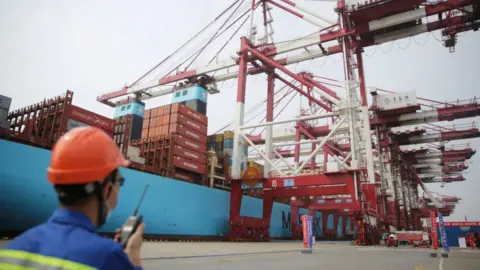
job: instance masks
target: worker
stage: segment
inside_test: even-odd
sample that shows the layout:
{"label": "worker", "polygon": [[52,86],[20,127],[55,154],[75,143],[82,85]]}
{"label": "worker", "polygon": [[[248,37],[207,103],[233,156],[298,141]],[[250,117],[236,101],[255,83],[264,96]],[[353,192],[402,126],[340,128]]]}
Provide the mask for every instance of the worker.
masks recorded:
{"label": "worker", "polygon": [[387,241],[387,245],[388,247],[395,246],[395,236],[394,234],[390,234]]}
{"label": "worker", "polygon": [[[0,269],[75,269],[83,270],[96,269],[113,269],[117,270],[130,269],[142,270],[140,256],[143,234],[145,225],[141,224],[129,240],[124,251],[120,244],[113,240],[100,236],[96,232],[105,222],[117,204],[119,189],[125,179],[120,175],[119,168],[130,164],[122,155],[114,141],[102,130],[92,127],[79,127],[71,130],[59,138],[52,151],[50,166],[47,170],[48,180],[52,184],[58,196],[60,206],[46,222],[27,231],[8,244],[5,250],[0,250]],[[114,239],[118,239],[118,232]]]}
{"label": "worker", "polygon": [[469,237],[469,243],[471,248],[474,249],[475,249],[476,245],[476,240],[474,236],[474,234],[470,234]]}

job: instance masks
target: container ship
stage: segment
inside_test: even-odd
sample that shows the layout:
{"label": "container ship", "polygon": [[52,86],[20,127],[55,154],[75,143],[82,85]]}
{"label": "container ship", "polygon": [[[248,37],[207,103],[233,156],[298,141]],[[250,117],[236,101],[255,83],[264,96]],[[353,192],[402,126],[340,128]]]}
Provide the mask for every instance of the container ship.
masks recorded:
{"label": "container ship", "polygon": [[[200,86],[191,86],[173,95],[171,104],[146,110],[143,102],[126,102],[116,107],[112,119],[73,105],[73,91],[68,91],[62,95],[20,109],[10,110],[11,99],[3,96],[1,104],[0,174],[2,193],[0,200],[0,234],[5,237],[12,237],[45,221],[58,205],[56,195],[46,178],[46,169],[50,161],[51,149],[57,139],[68,130],[76,127],[88,125],[99,127],[113,138],[123,153],[131,162],[131,167],[121,170],[127,181],[120,194],[120,202],[101,232],[111,233],[122,224],[131,213],[145,185],[150,185],[140,211],[145,217],[147,238],[167,240],[220,240],[225,238],[229,231],[228,221],[230,196],[228,180],[233,148],[233,132],[228,130],[223,133],[207,136],[208,119],[206,115],[207,91]],[[272,211],[270,234],[272,238],[292,238],[292,233],[289,201],[276,200]],[[262,217],[261,190],[246,190],[242,202],[242,216]],[[327,222],[322,222],[320,213],[314,223],[314,232],[320,239],[323,235],[323,224],[329,229],[333,229],[333,217],[329,217]],[[340,222],[337,239],[352,239],[356,230],[348,223],[343,226]],[[263,170],[261,164],[245,159],[241,166],[244,171],[248,165]],[[300,209],[299,213],[306,213],[306,209]],[[243,151],[249,151],[246,145]]]}
{"label": "container ship", "polygon": [[[480,129],[469,124],[449,126],[440,123],[480,116],[480,105],[477,98],[444,102],[417,97],[416,91],[397,93],[366,86],[362,52],[369,47],[439,30],[445,46],[454,52],[458,33],[475,30],[480,26],[480,9],[477,1],[452,1],[448,4],[415,1],[400,5],[393,1],[338,1],[335,6],[336,20],[332,21],[292,1],[252,1],[252,5],[232,4],[197,34],[132,84],[97,97],[97,101],[116,109],[111,119],[72,105],[73,92],[20,109],[10,111],[10,98],[2,97],[0,104],[0,177],[2,192],[0,199],[0,232],[13,235],[45,221],[57,205],[56,197],[46,179],[51,147],[63,133],[78,126],[91,125],[101,128],[113,138],[122,152],[133,163],[122,171],[128,180],[121,192],[121,202],[102,231],[110,234],[130,215],[145,185],[151,186],[140,211],[145,215],[147,237],[162,239],[221,239],[265,241],[274,238],[302,238],[300,214],[312,216],[315,236],[325,239],[354,239],[358,245],[379,245],[381,234],[410,231],[414,236],[429,231],[435,237],[435,224],[452,213],[460,198],[433,193],[426,186],[431,183],[449,184],[465,180],[462,172],[468,168],[467,162],[476,152],[468,145],[450,143],[480,137]],[[220,93],[215,84],[237,79],[235,110],[235,135],[231,130],[208,136],[207,101],[209,94]],[[273,40],[271,5],[319,27],[315,33],[281,42]],[[265,124],[244,125],[248,75],[266,74]],[[340,81],[317,76],[310,71],[290,71],[287,66],[337,54],[342,57],[344,79]],[[297,117],[279,121],[274,109],[291,91],[308,101],[307,108],[300,105]],[[176,69],[163,70],[160,78],[160,66],[196,39],[210,26],[217,33],[196,46],[193,54],[175,63]],[[231,27],[245,16],[251,16],[248,37],[242,35],[236,56],[219,61],[218,56],[244,25]],[[206,65],[191,66],[208,45],[229,29],[236,30]],[[145,110],[144,100],[172,94],[171,104]],[[272,125],[296,123],[289,134],[273,134]],[[211,25],[231,9],[235,9],[218,30]],[[264,27],[255,26],[254,13],[261,6]],[[243,131],[263,126],[265,131],[248,137]],[[249,144],[258,151],[258,156],[248,154]],[[258,173],[255,179],[246,179],[252,169]],[[276,161],[285,161],[286,167],[276,166]],[[244,9],[237,18],[233,15],[240,8]],[[275,82],[282,82],[283,88],[276,89]],[[370,106],[367,94],[368,90],[373,98]],[[283,29],[289,34],[302,32]],[[279,99],[275,95],[282,91],[284,95]]]}

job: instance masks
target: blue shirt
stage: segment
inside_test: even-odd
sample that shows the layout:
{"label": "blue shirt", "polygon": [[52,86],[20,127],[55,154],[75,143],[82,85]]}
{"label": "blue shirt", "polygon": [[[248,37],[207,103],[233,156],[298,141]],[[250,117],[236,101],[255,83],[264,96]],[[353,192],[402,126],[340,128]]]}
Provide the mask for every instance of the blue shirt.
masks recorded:
{"label": "blue shirt", "polygon": [[143,268],[133,266],[128,257],[119,244],[109,239],[98,235],[94,226],[86,215],[66,209],[57,209],[48,221],[27,231],[8,244],[5,250],[0,250],[0,269],[12,264],[39,269],[86,269],[140,270]]}

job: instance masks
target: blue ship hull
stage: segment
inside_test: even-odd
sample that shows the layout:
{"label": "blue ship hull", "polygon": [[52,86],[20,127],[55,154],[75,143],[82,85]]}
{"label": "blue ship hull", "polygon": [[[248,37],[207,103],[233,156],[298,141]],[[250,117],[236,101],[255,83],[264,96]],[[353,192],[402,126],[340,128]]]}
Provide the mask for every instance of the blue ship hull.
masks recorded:
{"label": "blue ship hull", "polygon": [[[173,236],[221,237],[228,235],[229,202],[230,194],[224,191],[201,186],[128,169],[122,169],[122,173],[126,179],[126,183],[121,190],[119,203],[108,222],[103,228],[102,232],[112,232],[122,224],[133,211],[136,205],[145,185],[149,183],[149,189],[140,209],[146,223],[146,234]],[[22,232],[45,221],[58,206],[56,195],[46,177],[46,169],[50,160],[51,151],[0,139],[0,232]],[[291,237],[289,220],[290,212],[290,206],[284,204],[274,203],[271,220],[271,238],[286,238]],[[241,215],[247,216],[262,217],[262,203],[260,199],[244,196],[242,203]],[[317,236],[322,236],[321,217],[319,212],[314,223],[314,231]],[[333,227],[333,219],[330,215],[327,227]],[[338,237],[344,236],[339,223]],[[300,209],[301,214],[306,213],[305,209]]]}

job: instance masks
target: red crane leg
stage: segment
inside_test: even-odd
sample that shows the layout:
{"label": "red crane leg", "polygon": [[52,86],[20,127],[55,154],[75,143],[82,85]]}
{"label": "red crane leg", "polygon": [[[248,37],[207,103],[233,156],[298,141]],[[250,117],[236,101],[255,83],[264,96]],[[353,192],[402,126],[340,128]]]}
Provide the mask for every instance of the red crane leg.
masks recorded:
{"label": "red crane leg", "polygon": [[365,234],[366,234],[365,229],[365,224],[363,223],[363,219],[361,214],[359,214],[355,216],[355,219],[358,230],[357,228],[357,238],[355,241],[357,246],[358,245],[365,245],[367,244]]}
{"label": "red crane leg", "polygon": [[298,206],[291,204],[291,221],[292,239],[294,239],[298,240],[302,239],[302,229],[299,223],[299,213],[298,215],[299,208]]}
{"label": "red crane leg", "polygon": [[241,182],[237,181],[231,181],[230,204],[230,234],[229,238],[232,242],[237,239],[241,233],[241,229],[239,228],[240,214],[241,204],[243,196],[241,186]]}
{"label": "red crane leg", "polygon": [[267,227],[263,226],[258,230],[256,235],[256,239],[263,241],[268,241],[270,240],[270,236],[269,232],[271,216],[272,212],[273,204],[273,198],[271,192],[272,191],[268,191],[264,190],[263,199],[263,224]]}

